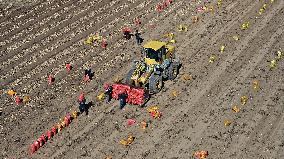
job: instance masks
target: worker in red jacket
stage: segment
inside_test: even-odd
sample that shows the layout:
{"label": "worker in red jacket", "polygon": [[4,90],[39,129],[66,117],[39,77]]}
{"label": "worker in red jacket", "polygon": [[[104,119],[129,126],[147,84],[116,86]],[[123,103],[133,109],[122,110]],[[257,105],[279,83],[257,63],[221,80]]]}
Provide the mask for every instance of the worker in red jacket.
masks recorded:
{"label": "worker in red jacket", "polygon": [[85,103],[86,101],[84,93],[83,92],[79,95],[78,100],[78,102],[81,103]]}
{"label": "worker in red jacket", "polygon": [[71,71],[72,67],[70,63],[67,63],[66,65],[66,69],[68,73]]}
{"label": "worker in red jacket", "polygon": [[130,28],[128,27],[126,27],[122,29],[123,35],[124,38],[128,40],[131,39],[132,34],[130,33],[132,32]]}
{"label": "worker in red jacket", "polygon": [[84,81],[86,82],[90,82],[88,81],[92,80],[93,74],[91,70],[92,69],[86,69],[84,75]]}

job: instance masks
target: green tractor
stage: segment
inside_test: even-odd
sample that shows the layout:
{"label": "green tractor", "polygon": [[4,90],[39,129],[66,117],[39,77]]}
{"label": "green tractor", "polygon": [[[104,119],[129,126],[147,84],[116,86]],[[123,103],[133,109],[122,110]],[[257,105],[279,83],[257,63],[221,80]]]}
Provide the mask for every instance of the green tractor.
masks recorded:
{"label": "green tractor", "polygon": [[181,66],[180,60],[176,57],[174,52],[175,47],[164,42],[158,41],[149,41],[143,46],[142,50],[143,56],[143,60],[138,61],[134,61],[132,68],[126,75],[125,84],[136,87],[142,87],[148,90],[150,94],[155,94],[159,92],[163,86],[163,81],[168,80],[172,80],[176,78],[179,72],[180,64]]}

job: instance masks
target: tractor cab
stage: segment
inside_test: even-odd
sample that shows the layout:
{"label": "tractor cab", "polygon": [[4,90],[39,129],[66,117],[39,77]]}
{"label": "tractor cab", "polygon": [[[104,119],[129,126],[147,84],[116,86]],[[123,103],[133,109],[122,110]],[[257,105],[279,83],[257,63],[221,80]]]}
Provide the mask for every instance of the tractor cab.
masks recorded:
{"label": "tractor cab", "polygon": [[146,64],[149,65],[153,65],[162,64],[164,60],[171,58],[172,58],[173,53],[174,49],[174,46],[168,45],[167,44],[167,43],[159,41],[150,41],[144,45],[142,51],[144,58]]}

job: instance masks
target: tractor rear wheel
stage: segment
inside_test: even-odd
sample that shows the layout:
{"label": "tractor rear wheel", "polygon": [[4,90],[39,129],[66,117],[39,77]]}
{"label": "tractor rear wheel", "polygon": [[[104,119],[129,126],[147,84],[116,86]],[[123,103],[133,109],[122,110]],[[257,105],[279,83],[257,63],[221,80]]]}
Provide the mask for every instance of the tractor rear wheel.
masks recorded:
{"label": "tractor rear wheel", "polygon": [[157,75],[153,74],[150,76],[149,83],[149,90],[151,94],[154,94],[160,92],[160,90],[161,90],[163,86],[163,82],[162,77],[161,75]]}
{"label": "tractor rear wheel", "polygon": [[178,73],[179,69],[178,71],[178,65],[172,63],[169,68],[169,72],[168,70],[169,75],[168,76],[169,80],[174,80],[177,76],[179,72]]}
{"label": "tractor rear wheel", "polygon": [[134,82],[131,78],[135,70],[133,69],[129,70],[129,71],[126,76],[125,81],[126,84],[132,86],[134,86]]}

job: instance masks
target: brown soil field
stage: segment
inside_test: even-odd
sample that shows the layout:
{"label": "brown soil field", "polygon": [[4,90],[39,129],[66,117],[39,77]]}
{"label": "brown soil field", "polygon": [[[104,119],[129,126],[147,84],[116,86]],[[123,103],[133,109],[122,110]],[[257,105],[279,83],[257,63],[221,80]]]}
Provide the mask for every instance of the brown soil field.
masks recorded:
{"label": "brown soil field", "polygon": [[[191,159],[196,151],[205,150],[209,152],[208,159],[280,159],[284,157],[284,57],[276,58],[278,51],[284,52],[284,0],[223,0],[219,6],[217,0],[176,0],[160,12],[156,12],[156,7],[162,0],[146,1],[128,0],[38,0],[18,3],[0,2],[0,104],[1,111],[0,122],[0,158],[37,158],[41,159],[48,158],[62,159],[67,158],[102,159],[110,155],[114,159]],[[106,82],[111,82],[117,77],[124,77],[131,65],[132,61],[141,57],[140,48],[133,37],[129,40],[124,39],[121,30],[126,26],[141,32],[144,43],[150,40],[161,39],[164,34],[175,33],[176,52],[182,63],[178,77],[172,81],[166,81],[161,92],[152,96],[144,108],[128,104],[122,111],[118,108],[116,100],[108,104],[96,100],[96,96],[103,90],[102,85]],[[33,142],[42,134],[48,130],[70,111],[78,109],[77,99],[81,92],[85,92],[87,100],[94,103],[89,109],[88,115],[83,114],[74,119],[71,124],[45,143],[37,152],[31,155],[28,150]],[[98,32],[107,39],[108,45],[106,49],[99,47],[93,47],[83,44],[87,37]],[[31,96],[31,101],[26,104],[16,105],[15,100],[6,93],[11,89],[15,90],[19,96]],[[161,119],[152,119],[146,107],[157,105],[163,114]],[[91,68],[94,72],[94,77],[88,84],[81,81],[86,68]],[[130,146],[125,147],[118,142],[130,133],[136,138]],[[196,11],[200,6],[214,6],[212,11]],[[181,32],[176,28],[181,24],[188,25],[188,31]],[[150,123],[145,131],[141,130],[140,123],[144,120]],[[47,79],[51,73],[56,78],[53,84],[49,86]],[[126,122],[128,118],[136,119],[136,124],[127,127]],[[65,63],[71,63],[74,68],[68,74],[65,67]],[[277,65],[272,70],[269,66],[272,59],[277,59]],[[252,84],[255,80],[259,81],[260,89],[254,90]],[[240,96],[248,96],[246,105],[241,104]],[[133,23],[134,18],[139,18],[142,22],[138,26]],[[241,30],[242,24],[249,21],[249,28]],[[213,63],[208,62],[211,55],[218,57]],[[200,20],[194,24],[192,20],[192,16],[198,16]],[[239,112],[233,112],[232,108],[236,105],[241,108]],[[224,126],[225,119],[233,122],[228,126]],[[262,14],[258,13],[265,3],[266,7]],[[191,75],[190,81],[182,78],[187,75]],[[171,96],[173,91],[179,92],[176,97]],[[220,46],[225,46],[224,52],[220,51]],[[239,40],[235,40],[233,36],[238,36]]]}

